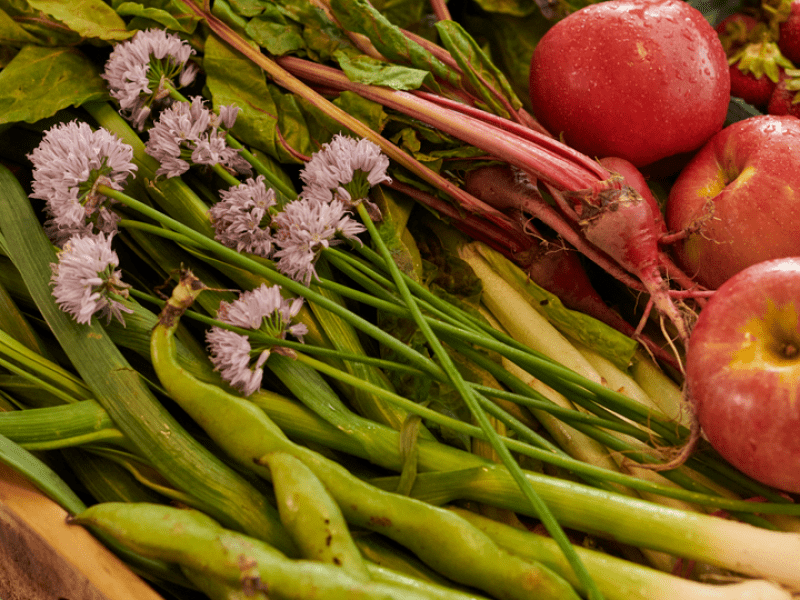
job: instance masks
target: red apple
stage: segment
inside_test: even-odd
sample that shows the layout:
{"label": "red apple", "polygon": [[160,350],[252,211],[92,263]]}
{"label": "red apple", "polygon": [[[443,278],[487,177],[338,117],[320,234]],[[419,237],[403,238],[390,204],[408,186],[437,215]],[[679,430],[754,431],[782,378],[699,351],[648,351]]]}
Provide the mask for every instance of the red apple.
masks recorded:
{"label": "red apple", "polygon": [[742,472],[763,483],[789,492],[800,493],[800,256],[760,262],[743,270],[722,285],[702,310],[690,337],[686,358],[686,384],[702,429],[713,447],[728,461]]}
{"label": "red apple", "polygon": [[711,138],[682,171],[673,185],[666,205],[666,222],[671,231],[691,230],[687,238],[674,246],[674,255],[679,265],[702,285],[714,289],[742,269],[761,261],[788,256],[800,256],[800,130],[800,119],[790,116],[760,115],[732,124]]}

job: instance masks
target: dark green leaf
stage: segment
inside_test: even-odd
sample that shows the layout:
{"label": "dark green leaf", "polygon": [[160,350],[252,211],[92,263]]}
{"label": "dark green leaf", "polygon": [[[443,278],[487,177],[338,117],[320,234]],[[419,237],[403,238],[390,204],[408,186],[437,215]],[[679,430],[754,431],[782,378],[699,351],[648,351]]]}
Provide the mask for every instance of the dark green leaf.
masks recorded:
{"label": "dark green leaf", "polygon": [[524,17],[539,12],[539,8],[534,0],[475,0],[479,7],[489,13],[498,13],[518,17]]}
{"label": "dark green leaf", "polygon": [[305,44],[300,27],[288,21],[278,9],[273,6],[260,15],[251,19],[245,29],[245,33],[274,56],[281,56],[304,48]]}
{"label": "dark green leaf", "polygon": [[108,99],[108,93],[105,81],[99,75],[99,69],[76,48],[50,48],[26,45],[0,74],[0,124],[24,121],[31,123],[53,115],[60,109],[70,106],[79,106],[87,101]]}
{"label": "dark green leaf", "polygon": [[528,102],[529,68],[535,46],[552,24],[537,11],[527,17],[522,18],[499,14],[490,14],[480,18],[466,18],[462,24],[477,38],[482,40],[484,36],[488,39],[494,61],[501,68],[513,86],[517,94]]}
{"label": "dark green leaf", "polygon": [[739,98],[732,97],[730,100],[725,122],[723,126],[727,126],[731,124],[751,117],[763,114],[758,109]]}
{"label": "dark green leaf", "polygon": [[350,81],[387,87],[398,90],[406,90],[417,89],[425,83],[426,79],[430,81],[430,72],[422,70],[384,62],[365,55],[351,57],[348,52],[338,51],[333,55]]}
{"label": "dark green leaf", "polygon": [[[373,130],[377,132],[382,132],[387,121],[388,117],[382,105],[364,98],[354,92],[344,91],[337,98],[333,100],[333,104],[337,106],[367,125]],[[331,129],[332,133],[337,132],[341,127],[337,125],[338,128]]]}
{"label": "dark green leaf", "polygon": [[518,110],[522,105],[505,76],[492,62],[487,55],[463,27],[455,21],[440,21],[435,25],[443,44],[454,58],[461,68],[464,77],[470,85],[496,114],[508,117],[508,112],[498,98],[498,94],[504,96],[513,109]]}
{"label": "dark green leaf", "polygon": [[349,30],[366,35],[382,55],[391,61],[429,71],[436,77],[457,86],[461,83],[458,73],[448,67],[419,44],[411,40],[397,27],[365,0],[331,0],[331,7],[340,23]]}
{"label": "dark green leaf", "polygon": [[180,0],[149,0],[145,2],[120,1],[115,0],[112,4],[118,14],[123,17],[136,17],[130,24],[131,28],[145,28],[145,23],[136,22],[138,20],[154,23],[170,30],[183,32],[189,34],[193,33],[199,20]]}
{"label": "dark green leaf", "polygon": [[265,9],[266,3],[261,0],[231,0],[230,5],[234,12],[241,17],[248,18],[256,16],[262,13]]}
{"label": "dark green leaf", "polygon": [[28,4],[33,8],[39,10],[61,22],[83,38],[107,40],[126,40],[136,32],[128,31],[125,23],[115,11],[102,0],[80,0],[68,2],[61,0],[28,0]]}
{"label": "dark green leaf", "polygon": [[17,28],[24,30],[28,35],[34,38],[30,40],[14,37],[15,42],[10,42],[17,46],[27,43],[50,46],[62,46],[75,45],[81,42],[81,36],[69,29],[55,19],[50,18],[37,9],[32,7],[24,0],[0,0],[0,10],[4,11],[5,15],[16,23]]}
{"label": "dark green leaf", "polygon": [[333,22],[322,9],[307,0],[287,0],[280,5],[281,11],[294,22],[303,26],[303,37],[306,43],[306,51],[310,59],[323,63],[329,61],[337,50],[344,48],[353,48],[352,43],[344,31]]}
{"label": "dark green leaf", "polygon": [[271,94],[263,73],[258,67],[210,35],[207,41],[203,63],[207,78],[207,84],[215,106],[234,104],[241,109],[237,117],[233,132],[242,142],[265,152],[280,162],[299,162],[281,144],[278,129],[278,107]]}
{"label": "dark green leaf", "polygon": [[280,134],[289,147],[304,155],[309,156],[318,149],[318,145],[328,141],[328,134],[324,133],[321,140],[317,136],[317,142],[314,141],[314,135],[310,130],[310,125],[306,118],[306,113],[303,109],[303,103],[301,99],[291,94],[285,94],[278,86],[269,85],[269,91],[272,96],[273,101],[277,107],[278,121],[277,127]]}
{"label": "dark green leaf", "polygon": [[0,10],[0,44],[4,45],[8,45],[16,47],[37,42],[37,38],[33,35],[29,33],[12,19],[5,11]]}
{"label": "dark green leaf", "polygon": [[412,29],[419,34],[419,26],[425,21],[426,13],[430,11],[430,3],[426,0],[378,0],[370,3],[392,23],[397,26],[406,29]]}

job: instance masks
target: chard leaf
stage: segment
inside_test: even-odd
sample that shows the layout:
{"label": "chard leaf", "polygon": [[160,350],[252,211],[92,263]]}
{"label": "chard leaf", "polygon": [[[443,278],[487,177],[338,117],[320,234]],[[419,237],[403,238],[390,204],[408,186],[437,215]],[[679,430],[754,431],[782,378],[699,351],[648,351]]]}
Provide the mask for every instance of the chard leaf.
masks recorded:
{"label": "chard leaf", "polygon": [[131,17],[135,18],[130,24],[131,29],[144,29],[150,26],[149,21],[173,31],[179,31],[189,34],[193,33],[200,18],[193,15],[180,0],[149,0],[141,2],[113,0],[112,5],[119,16],[126,17]]}
{"label": "chard leaf", "polygon": [[[332,138],[335,133],[342,131],[342,127],[303,99],[284,92],[276,86],[267,83],[263,71],[244,57],[210,35],[206,43],[203,65],[206,75],[206,84],[211,94],[215,106],[233,104],[241,108],[232,133],[245,144],[259,149],[281,163],[300,163],[299,159],[287,146],[297,153],[309,156]],[[375,130],[381,131],[387,119],[381,106],[352,93],[344,92],[333,102]]]}
{"label": "chard leaf", "polygon": [[405,90],[418,89],[427,81],[430,83],[430,72],[384,62],[365,55],[350,56],[348,52],[338,51],[333,55],[350,81],[387,87],[397,90]]}
{"label": "chard leaf", "polygon": [[331,60],[334,53],[339,49],[352,48],[352,43],[342,29],[328,17],[325,11],[308,0],[284,0],[278,6],[279,10],[290,20],[302,27],[302,36],[305,41],[308,57],[317,62],[326,62]]}
{"label": "chard leaf", "polygon": [[0,10],[0,45],[7,45],[16,47],[37,42],[37,38],[22,27],[9,16],[4,10]]}
{"label": "chard leaf", "polygon": [[281,89],[271,84],[269,90],[278,112],[278,130],[289,147],[304,155],[309,156],[318,149],[318,144],[328,141],[326,134],[322,141],[315,144],[311,127],[315,124],[307,122],[302,100],[296,96],[284,93]]}
{"label": "chard leaf", "polygon": [[264,2],[260,0],[230,0],[230,5],[234,12],[238,15],[245,18],[250,18],[259,15],[264,11],[266,6]]}
{"label": "chard leaf", "polygon": [[267,5],[262,13],[250,19],[245,28],[245,33],[274,56],[281,56],[305,48],[305,41],[303,37],[301,27],[289,21],[275,5]]}
{"label": "chard leaf", "polygon": [[[0,20],[0,32],[4,35],[8,33],[11,37],[7,43],[4,39],[2,42],[20,46],[29,43],[48,46],[61,46],[76,45],[81,42],[81,36],[66,27],[55,19],[49,18],[39,10],[31,6],[24,0],[0,0],[0,9],[5,14]],[[20,34],[21,30],[28,35]]]}
{"label": "chard leaf", "polygon": [[435,76],[456,86],[460,86],[460,78],[458,73],[450,68],[426,50],[419,44],[407,38],[399,28],[392,23],[366,0],[331,0],[331,7],[337,19],[347,29],[367,36],[379,52],[390,61],[408,65],[431,72]]}
{"label": "chard leaf", "polygon": [[[260,149],[280,162],[300,162],[282,146],[278,131],[279,123],[278,118],[279,110],[261,69],[210,35],[206,43],[203,65],[207,77],[206,84],[211,94],[215,106],[234,104],[240,108],[232,133],[245,144]],[[281,131],[286,139],[287,132]]]}
{"label": "chard leaf", "polygon": [[60,0],[28,0],[28,4],[33,8],[53,17],[84,38],[107,40],[124,40],[129,38],[136,32],[127,30],[125,21],[110,7],[102,0],[82,0],[67,2]]}
{"label": "chard leaf", "polygon": [[419,34],[419,27],[423,22],[427,13],[430,12],[430,6],[428,0],[377,0],[370,3],[387,18],[390,22],[399,27],[407,29],[413,28]]}
{"label": "chard leaf", "polygon": [[[367,125],[373,130],[377,132],[382,132],[389,118],[382,105],[373,101],[364,98],[354,92],[348,91],[343,91],[337,98],[333,100],[334,104]],[[334,125],[330,130],[332,135],[341,130],[341,126],[336,122],[331,120]]]}
{"label": "chard leaf", "polygon": [[460,67],[467,82],[475,90],[494,113],[506,117],[511,116],[496,95],[502,94],[514,109],[519,109],[522,105],[505,76],[492,62],[483,50],[462,26],[454,21],[438,21],[436,27],[443,44],[454,58]]}
{"label": "chard leaf", "polygon": [[529,82],[529,68],[535,46],[553,23],[542,16],[540,12],[536,12],[527,17],[521,18],[498,14],[489,15],[488,19],[481,19],[469,20],[466,24],[470,31],[487,31],[493,55],[516,90],[527,102]]}
{"label": "chard leaf", "polygon": [[24,121],[32,123],[53,115],[59,110],[71,106],[78,106],[88,101],[105,100],[109,98],[106,82],[100,77],[99,69],[76,48],[50,48],[30,45],[24,47],[0,73],[0,124]]}
{"label": "chard leaf", "polygon": [[534,0],[476,0],[478,6],[488,13],[498,13],[508,15],[515,17],[524,17],[539,12],[539,8]]}

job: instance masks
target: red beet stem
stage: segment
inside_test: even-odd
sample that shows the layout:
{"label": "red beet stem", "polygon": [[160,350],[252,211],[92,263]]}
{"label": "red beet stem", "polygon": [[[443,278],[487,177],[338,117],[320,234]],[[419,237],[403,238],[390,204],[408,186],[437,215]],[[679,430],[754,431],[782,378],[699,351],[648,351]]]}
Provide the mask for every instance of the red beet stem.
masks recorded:
{"label": "red beet stem", "polygon": [[366,98],[404,113],[478,148],[527,172],[533,173],[536,178],[546,181],[560,189],[569,190],[584,190],[600,182],[599,177],[582,166],[532,141],[513,135],[496,126],[471,116],[457,112],[421,98],[411,93],[352,82],[339,70],[294,57],[284,57],[276,61],[285,69],[303,80],[342,90],[351,90]]}

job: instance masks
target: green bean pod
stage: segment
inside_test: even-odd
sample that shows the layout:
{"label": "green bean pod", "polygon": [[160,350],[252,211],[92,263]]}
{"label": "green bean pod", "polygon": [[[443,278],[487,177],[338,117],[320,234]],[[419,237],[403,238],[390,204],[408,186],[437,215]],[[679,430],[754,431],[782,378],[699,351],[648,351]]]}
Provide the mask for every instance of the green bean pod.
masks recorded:
{"label": "green bean pod", "polygon": [[188,567],[182,567],[181,570],[186,577],[195,587],[206,595],[211,600],[269,600],[269,596],[262,590],[243,589],[243,586],[239,584],[231,584],[210,574],[192,569]]}
{"label": "green bean pod", "polygon": [[145,556],[179,564],[186,574],[198,573],[196,581],[205,580],[209,589],[217,594],[226,593],[233,599],[235,590],[243,590],[244,597],[253,598],[258,591],[282,600],[306,600],[310,598],[323,598],[327,600],[465,600],[459,591],[448,597],[431,595],[406,586],[358,580],[337,566],[314,561],[290,559],[265,542],[224,528],[205,514],[193,509],[180,509],[161,504],[139,503],[100,503],[90,507],[76,516],[72,522],[97,529],[111,536],[125,546]]}
{"label": "green bean pod", "polygon": [[370,578],[363,558],[351,535],[341,511],[322,483],[306,465],[290,454],[278,452],[265,456],[264,460],[270,469],[281,521],[294,540],[300,552],[300,557],[339,566],[354,577],[365,581]]}
{"label": "green bean pod", "polygon": [[501,599],[529,600],[533,593],[540,599],[577,600],[578,595],[565,580],[539,563],[522,559],[499,548],[488,536],[453,513],[409,497],[382,491],[353,476],[342,466],[290,441],[265,413],[252,403],[221,388],[197,380],[181,367],[175,356],[173,333],[183,312],[204,288],[188,271],[182,276],[153,331],[151,342],[151,357],[155,371],[166,391],[206,432],[218,445],[240,464],[270,478],[269,470],[253,461],[276,451],[286,452],[298,458],[311,469],[331,493],[349,523],[376,530],[404,545],[435,569],[457,582],[483,590]]}

